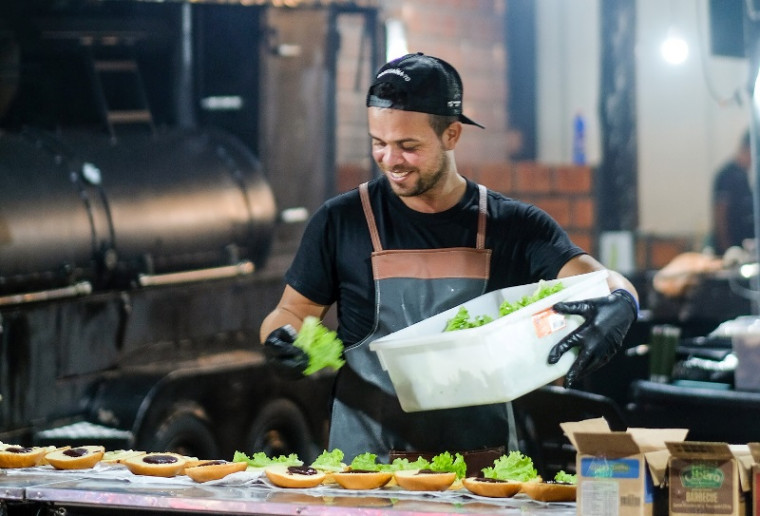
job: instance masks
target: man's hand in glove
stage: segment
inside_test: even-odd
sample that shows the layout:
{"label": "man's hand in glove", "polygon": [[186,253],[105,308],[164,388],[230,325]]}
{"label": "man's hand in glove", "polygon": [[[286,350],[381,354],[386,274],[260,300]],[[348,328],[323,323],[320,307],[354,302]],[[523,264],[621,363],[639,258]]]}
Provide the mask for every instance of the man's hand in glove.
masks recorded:
{"label": "man's hand in glove", "polygon": [[624,338],[631,325],[637,318],[638,311],[636,299],[627,290],[619,289],[607,296],[583,301],[556,303],[552,308],[558,313],[581,315],[586,320],[580,327],[553,347],[548,356],[548,364],[556,364],[563,354],[572,348],[579,347],[579,355],[566,375],[564,385],[569,388],[580,378],[604,365],[620,350]]}
{"label": "man's hand in glove", "polygon": [[294,345],[297,334],[296,330],[289,324],[276,329],[269,334],[264,343],[264,353],[268,363],[273,366],[276,373],[284,378],[293,380],[304,377],[304,372],[309,363],[308,355],[302,350]]}

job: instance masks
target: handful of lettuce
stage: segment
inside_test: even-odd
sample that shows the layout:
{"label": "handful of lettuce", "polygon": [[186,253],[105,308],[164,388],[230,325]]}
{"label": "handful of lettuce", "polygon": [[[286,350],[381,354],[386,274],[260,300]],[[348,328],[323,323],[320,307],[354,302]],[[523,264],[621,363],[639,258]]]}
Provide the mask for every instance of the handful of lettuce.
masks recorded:
{"label": "handful of lettuce", "polygon": [[265,452],[257,452],[249,456],[245,453],[240,451],[235,451],[233,458],[233,462],[244,462],[248,463],[249,467],[258,468],[262,468],[276,464],[284,464],[288,466],[300,466],[304,464],[295,453],[288,455],[282,455],[275,457],[268,457]]}
{"label": "handful of lettuce", "polygon": [[307,316],[304,320],[293,345],[304,351],[309,358],[308,366],[304,371],[304,375],[310,375],[324,368],[330,368],[335,371],[341,368],[345,363],[343,359],[343,344],[334,332],[325,327],[317,317]]}
{"label": "handful of lettuce", "polygon": [[[499,307],[499,317],[503,317],[512,313],[539,300],[561,291],[564,287],[562,283],[558,282],[553,285],[549,285],[546,281],[540,280],[536,289],[532,294],[524,296],[516,301],[512,302],[508,300],[503,301]],[[462,305],[454,317],[448,321],[444,331],[452,331],[478,327],[493,321],[493,318],[488,315],[481,315],[477,316],[473,319],[466,308]]]}
{"label": "handful of lettuce", "polygon": [[538,474],[530,457],[524,455],[518,451],[512,451],[495,460],[493,466],[482,469],[483,477],[501,480],[512,480],[525,482],[539,478]]}

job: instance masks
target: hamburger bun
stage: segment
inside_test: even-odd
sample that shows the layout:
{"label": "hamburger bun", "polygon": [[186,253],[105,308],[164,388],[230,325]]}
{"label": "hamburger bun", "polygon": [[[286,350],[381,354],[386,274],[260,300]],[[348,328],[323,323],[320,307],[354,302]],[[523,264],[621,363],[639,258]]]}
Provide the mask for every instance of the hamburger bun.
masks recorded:
{"label": "hamburger bun", "polygon": [[479,477],[466,477],[462,482],[465,488],[476,495],[495,498],[507,498],[516,495],[522,489],[522,482],[507,480],[502,480]]}
{"label": "hamburger bun", "polygon": [[391,472],[375,471],[352,470],[342,472],[334,473],[332,478],[342,487],[346,489],[359,490],[368,490],[380,488],[388,484],[394,476]]}
{"label": "hamburger bun", "polygon": [[44,458],[45,454],[50,452],[49,448],[45,447],[27,447],[11,445],[5,445],[0,451],[0,468],[24,468],[38,466]]}
{"label": "hamburger bun", "polygon": [[271,483],[279,487],[292,488],[309,488],[318,486],[325,480],[326,474],[311,467],[297,466],[288,466],[283,464],[269,466],[264,469],[265,474]]}
{"label": "hamburger bun", "polygon": [[117,450],[106,451],[101,459],[101,463],[110,464],[119,464],[130,458],[135,457],[143,455],[147,452],[143,451],[131,450],[125,450],[121,449]]}
{"label": "hamburger bun", "polygon": [[200,483],[221,479],[233,473],[247,470],[247,463],[243,462],[229,462],[222,460],[208,460],[202,461],[191,467],[185,467],[184,473],[193,480]]}
{"label": "hamburger bun", "polygon": [[426,469],[421,470],[404,470],[395,472],[394,477],[398,485],[403,489],[417,491],[442,491],[446,490],[453,484],[456,479],[456,473],[452,472],[436,472]]}
{"label": "hamburger bun", "polygon": [[182,473],[185,467],[186,461],[185,457],[179,454],[168,452],[164,453],[153,452],[131,457],[126,459],[122,462],[133,474],[140,475],[164,477],[173,477]]}
{"label": "hamburger bun", "polygon": [[521,492],[525,494],[529,497],[535,500],[545,502],[558,502],[563,501],[568,502],[576,500],[576,496],[577,486],[574,484],[554,482],[526,482],[522,484]]}
{"label": "hamburger bun", "polygon": [[67,445],[66,446],[58,447],[52,445],[44,447],[45,453],[42,458],[38,464],[38,466],[43,466],[50,465],[46,457],[51,453],[55,451],[62,451],[71,448],[71,446]]}
{"label": "hamburger bun", "polygon": [[44,458],[46,462],[56,469],[85,469],[94,467],[102,458],[105,452],[105,447],[98,445],[87,445],[83,446],[57,450],[46,454]]}

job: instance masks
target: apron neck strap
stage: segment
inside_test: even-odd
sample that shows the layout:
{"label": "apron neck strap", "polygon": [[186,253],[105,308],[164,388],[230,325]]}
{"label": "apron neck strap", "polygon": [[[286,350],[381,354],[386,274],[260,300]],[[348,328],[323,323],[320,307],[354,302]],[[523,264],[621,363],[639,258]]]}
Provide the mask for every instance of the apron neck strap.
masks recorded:
{"label": "apron neck strap", "polygon": [[476,243],[476,249],[484,249],[485,245],[487,212],[487,189],[484,185],[478,184],[479,194],[479,204],[478,227]]}
{"label": "apron neck strap", "polygon": [[368,183],[367,182],[360,184],[359,191],[363,209],[369,228],[374,251],[378,252],[382,251],[382,247],[374,216],[369,198],[368,187]]}
{"label": "apron neck strap", "polygon": [[[365,182],[359,185],[359,191],[363,209],[369,228],[374,251],[378,252],[382,251],[382,247],[374,216],[369,198],[368,187],[368,183]],[[476,249],[484,249],[485,244],[487,213],[487,188],[479,183],[478,187],[479,193],[479,203],[478,226],[476,241]]]}

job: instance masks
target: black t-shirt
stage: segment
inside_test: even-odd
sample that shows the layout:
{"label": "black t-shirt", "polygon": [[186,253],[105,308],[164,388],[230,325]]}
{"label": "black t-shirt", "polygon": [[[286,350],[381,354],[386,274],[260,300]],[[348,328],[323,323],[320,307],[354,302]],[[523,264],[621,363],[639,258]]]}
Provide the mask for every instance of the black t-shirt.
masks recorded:
{"label": "black t-shirt", "polygon": [[[314,302],[324,305],[338,304],[338,336],[347,346],[362,340],[373,327],[375,298],[371,264],[372,245],[358,190],[354,189],[329,200],[314,214],[307,225],[301,244],[285,279],[290,286]],[[547,214],[536,207],[489,190],[485,248],[492,250],[490,276],[487,291],[555,278],[563,265],[584,251],[572,243],[564,230]],[[457,205],[443,212],[431,214],[418,212],[407,207],[390,188],[384,177],[369,182],[369,194],[383,250],[414,249],[427,249],[476,246],[479,191],[476,184],[468,180],[466,193]]]}

